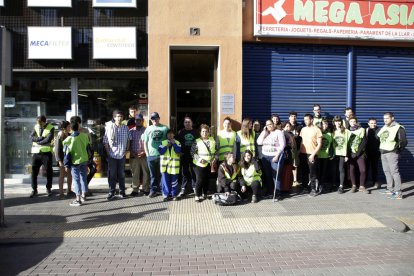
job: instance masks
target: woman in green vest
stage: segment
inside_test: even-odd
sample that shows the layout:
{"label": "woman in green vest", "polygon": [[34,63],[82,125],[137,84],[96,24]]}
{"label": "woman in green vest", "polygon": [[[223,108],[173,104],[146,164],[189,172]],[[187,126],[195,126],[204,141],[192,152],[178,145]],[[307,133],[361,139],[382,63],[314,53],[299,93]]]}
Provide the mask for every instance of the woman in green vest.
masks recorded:
{"label": "woman in green vest", "polygon": [[334,128],[333,130],[334,152],[335,157],[334,161],[335,170],[334,179],[336,181],[339,171],[339,184],[338,193],[342,194],[344,191],[343,185],[344,186],[346,172],[345,169],[345,165],[348,160],[348,148],[350,135],[350,131],[343,126],[342,120],[340,116],[335,116],[333,119],[333,124]]}
{"label": "woman in green vest", "polygon": [[246,150],[250,150],[252,152],[254,157],[256,158],[257,147],[255,131],[253,131],[253,124],[251,119],[250,118],[246,118],[242,120],[241,126],[241,130],[238,131],[236,137],[237,153],[236,160],[240,160],[242,155]]}
{"label": "woman in green vest", "polygon": [[193,159],[193,166],[196,177],[195,194],[195,201],[199,202],[203,200],[207,197],[207,193],[209,188],[209,181],[211,173],[211,166],[215,164],[218,158],[216,148],[216,143],[213,137],[210,136],[210,129],[208,125],[202,124],[200,127],[200,138],[196,139],[191,149],[191,155]]}
{"label": "woman in green vest", "polygon": [[240,163],[241,171],[241,175],[239,180],[241,187],[242,197],[246,199],[249,194],[252,194],[252,198],[251,203],[258,203],[258,199],[259,191],[262,186],[262,182],[261,177],[262,173],[257,161],[253,158],[253,154],[250,150],[246,150],[244,154]]}
{"label": "woman in green vest", "polygon": [[238,165],[235,161],[235,157],[234,157],[233,153],[227,153],[224,161],[220,165],[218,170],[217,187],[217,192],[220,193],[224,191],[226,193],[233,191],[239,192],[238,176],[239,176],[240,169]]}
{"label": "woman in green vest", "polygon": [[356,192],[357,188],[356,173],[356,167],[358,167],[360,176],[359,183],[359,191],[362,192],[368,193],[365,187],[366,173],[365,154],[365,150],[367,139],[365,129],[359,125],[356,117],[352,116],[349,119],[350,130],[351,134],[349,143],[350,145],[351,155],[349,161],[350,176],[352,184],[351,192]]}
{"label": "woman in green vest", "polygon": [[332,133],[329,127],[328,119],[324,116],[321,121],[322,133],[322,146],[318,154],[319,164],[319,182],[318,193],[327,192],[332,192],[332,181],[330,181],[331,172],[333,168],[332,160],[334,155],[333,138]]}

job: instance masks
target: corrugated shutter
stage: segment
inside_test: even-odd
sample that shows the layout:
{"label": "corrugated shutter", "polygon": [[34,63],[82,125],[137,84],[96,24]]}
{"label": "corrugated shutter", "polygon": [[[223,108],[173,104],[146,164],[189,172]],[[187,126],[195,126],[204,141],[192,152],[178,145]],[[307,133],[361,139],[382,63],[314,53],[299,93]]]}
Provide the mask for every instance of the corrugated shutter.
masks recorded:
{"label": "corrugated shutter", "polygon": [[346,104],[347,86],[347,47],[311,45],[285,45],[263,44],[244,44],[243,49],[243,116],[258,119],[262,122],[270,117],[271,113],[278,113],[282,120],[287,120],[289,111],[295,110],[298,114],[298,119],[302,120],[304,113],[312,113],[313,105],[317,103],[321,105],[323,115],[341,115]]}
{"label": "corrugated shutter", "polygon": [[369,48],[357,47],[355,51],[355,110],[358,118],[362,123],[366,123],[369,117],[373,117],[377,118],[379,127],[383,125],[383,113],[389,111],[394,113],[397,122],[405,126],[408,140],[408,146],[401,156],[400,169],[403,179],[414,179],[413,161],[414,144],[414,49],[382,48]]}

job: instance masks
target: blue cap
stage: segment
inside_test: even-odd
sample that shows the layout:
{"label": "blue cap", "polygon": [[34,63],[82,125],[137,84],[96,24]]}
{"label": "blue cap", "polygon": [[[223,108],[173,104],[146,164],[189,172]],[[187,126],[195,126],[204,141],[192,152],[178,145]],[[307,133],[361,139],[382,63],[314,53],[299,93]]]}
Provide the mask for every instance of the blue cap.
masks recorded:
{"label": "blue cap", "polygon": [[150,119],[151,117],[151,120],[155,119],[159,119],[160,117],[158,113],[159,112],[154,112],[152,113]]}
{"label": "blue cap", "polygon": [[143,114],[138,113],[140,114],[135,115],[135,120],[144,120],[143,116],[141,115]]}

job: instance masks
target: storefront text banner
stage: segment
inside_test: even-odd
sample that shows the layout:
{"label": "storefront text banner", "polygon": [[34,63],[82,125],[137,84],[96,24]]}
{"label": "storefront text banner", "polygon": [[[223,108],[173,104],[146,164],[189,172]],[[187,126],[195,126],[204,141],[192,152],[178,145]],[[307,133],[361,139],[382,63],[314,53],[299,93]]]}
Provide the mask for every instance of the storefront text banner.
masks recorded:
{"label": "storefront text banner", "polygon": [[301,37],[320,38],[357,39],[414,41],[414,1],[410,0],[402,1],[389,0],[381,1],[377,1],[363,0],[359,1],[311,0],[255,0],[254,5],[254,15],[253,20],[255,36]]}
{"label": "storefront text banner", "polygon": [[71,27],[28,27],[28,59],[72,59],[72,31]]}
{"label": "storefront text banner", "polygon": [[28,7],[72,7],[72,0],[29,0],[27,1]]}
{"label": "storefront text banner", "polygon": [[136,59],[137,55],[136,34],[136,27],[93,27],[93,59]]}

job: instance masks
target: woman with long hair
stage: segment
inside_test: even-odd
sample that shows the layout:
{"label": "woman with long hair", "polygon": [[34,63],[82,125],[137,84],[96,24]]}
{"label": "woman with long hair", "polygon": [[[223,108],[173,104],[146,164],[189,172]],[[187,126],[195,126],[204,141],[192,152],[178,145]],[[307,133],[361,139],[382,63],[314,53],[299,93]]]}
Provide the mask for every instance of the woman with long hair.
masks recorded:
{"label": "woman with long hair", "polygon": [[367,193],[368,192],[365,187],[366,173],[365,154],[365,150],[367,139],[365,129],[360,126],[356,117],[352,116],[349,119],[350,130],[351,134],[350,141],[350,147],[351,155],[349,161],[350,176],[352,185],[351,192],[356,192],[357,188],[356,173],[355,167],[358,167],[360,176],[359,185],[359,191]]}
{"label": "woman with long hair", "polygon": [[242,156],[242,160],[240,161],[241,175],[239,181],[241,186],[241,190],[243,198],[247,198],[249,194],[253,194],[252,195],[251,203],[258,203],[258,199],[259,191],[262,186],[261,174],[262,174],[261,170],[257,162],[253,157],[253,152],[247,149]]}
{"label": "woman with long hair", "polygon": [[241,126],[241,130],[238,131],[236,136],[237,152],[236,160],[240,160],[242,155],[246,150],[250,150],[253,154],[254,157],[256,157],[257,150],[257,146],[255,137],[255,133],[252,128],[253,126],[252,120],[250,118],[246,118],[242,120]]}
{"label": "woman with long hair", "polygon": [[343,126],[342,120],[340,116],[335,116],[333,119],[333,134],[335,162],[335,181],[339,172],[339,182],[338,193],[342,194],[344,192],[344,188],[343,188],[345,180],[346,172],[345,168],[345,164],[348,160],[348,148],[350,135],[350,131]]}
{"label": "woman with long hair", "polygon": [[64,182],[65,175],[67,178],[67,197],[70,197],[73,193],[71,188],[72,184],[72,178],[71,173],[66,172],[64,165],[64,160],[63,141],[69,136],[71,129],[70,123],[67,121],[62,121],[59,126],[59,131],[54,141],[54,155],[59,167],[59,199],[63,199],[65,198],[63,186]]}

